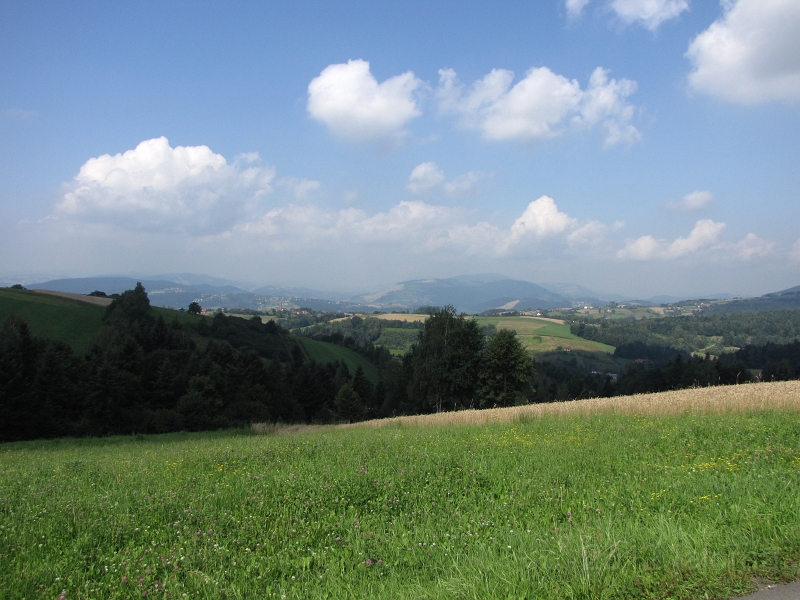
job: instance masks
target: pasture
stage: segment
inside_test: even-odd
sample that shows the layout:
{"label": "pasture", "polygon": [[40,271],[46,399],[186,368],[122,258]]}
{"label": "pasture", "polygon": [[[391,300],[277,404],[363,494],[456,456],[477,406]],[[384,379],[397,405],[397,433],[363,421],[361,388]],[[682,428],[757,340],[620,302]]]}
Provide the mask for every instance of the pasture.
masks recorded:
{"label": "pasture", "polygon": [[604,344],[584,339],[574,335],[570,331],[569,325],[557,320],[532,317],[475,317],[480,327],[490,324],[500,329],[514,330],[525,349],[534,354],[550,353],[567,346],[574,350],[596,353],[614,353],[614,347]]}
{"label": "pasture", "polygon": [[[87,351],[100,330],[109,299],[40,290],[34,291],[0,288],[0,327],[10,315],[19,317],[27,323],[32,334],[41,337],[53,339],[70,345],[77,355],[82,355]],[[183,324],[196,324],[201,317],[184,312],[160,307],[150,307],[154,317],[160,316],[168,323],[176,319]],[[202,345],[207,342],[194,335],[196,341]]]}
{"label": "pasture", "polygon": [[20,443],[0,446],[0,586],[6,598],[250,598],[731,598],[766,582],[800,578],[800,383],[790,382],[677,392],[655,395],[415,417],[339,427],[261,428],[273,435],[233,432]]}
{"label": "pasture", "polygon": [[88,349],[101,326],[105,308],[96,304],[32,291],[0,288],[0,327],[11,315],[25,320],[34,335],[50,338],[71,345],[75,353],[82,354]]}
{"label": "pasture", "polygon": [[349,348],[330,343],[314,340],[310,338],[299,336],[291,336],[301,344],[310,360],[311,359],[323,364],[343,360],[353,375],[358,367],[361,366],[366,376],[373,384],[377,384],[378,380],[378,375],[377,368],[367,359]]}

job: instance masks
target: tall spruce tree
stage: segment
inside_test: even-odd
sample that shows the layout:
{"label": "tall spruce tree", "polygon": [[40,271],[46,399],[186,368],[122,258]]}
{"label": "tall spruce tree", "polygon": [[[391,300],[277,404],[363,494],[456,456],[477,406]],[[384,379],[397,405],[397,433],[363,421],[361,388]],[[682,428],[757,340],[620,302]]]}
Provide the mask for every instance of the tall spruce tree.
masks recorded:
{"label": "tall spruce tree", "polygon": [[515,332],[502,328],[489,342],[482,356],[479,377],[479,386],[478,390],[481,406],[509,406],[515,404],[519,394],[529,387],[530,379],[533,374],[532,360],[516,336]]}

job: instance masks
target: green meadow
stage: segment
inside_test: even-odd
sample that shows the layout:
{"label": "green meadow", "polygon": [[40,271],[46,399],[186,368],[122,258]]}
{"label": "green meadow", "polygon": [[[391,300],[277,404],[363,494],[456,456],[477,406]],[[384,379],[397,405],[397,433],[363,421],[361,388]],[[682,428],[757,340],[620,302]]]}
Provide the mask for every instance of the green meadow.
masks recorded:
{"label": "green meadow", "polygon": [[33,292],[0,288],[0,326],[11,316],[16,316],[26,321],[32,333],[37,336],[46,337],[71,345],[76,352],[82,354],[87,350],[101,326],[105,308],[87,303]]}
{"label": "green meadow", "polygon": [[361,366],[366,376],[373,384],[377,384],[378,380],[378,372],[376,366],[367,359],[354,351],[348,348],[331,343],[323,342],[300,336],[293,336],[293,338],[301,344],[310,360],[311,359],[323,364],[333,362],[344,361],[351,373],[354,374],[357,368]]}
{"label": "green meadow", "polygon": [[451,423],[440,427],[399,425],[312,428],[269,435],[235,432],[19,443],[0,446],[0,586],[4,598],[341,598],[729,598],[753,589],[758,582],[790,580],[800,577],[800,413],[791,410],[742,413],[629,416],[610,413],[519,419],[515,422],[477,425]]}
{"label": "green meadow", "polygon": [[[101,327],[106,308],[87,302],[29,291],[0,288],[0,326],[11,316],[19,317],[25,321],[34,335],[56,340],[70,345],[77,354],[83,354],[88,350]],[[165,308],[152,307],[154,316],[161,316],[168,323],[175,319],[185,324],[196,324],[200,317],[183,312]]]}

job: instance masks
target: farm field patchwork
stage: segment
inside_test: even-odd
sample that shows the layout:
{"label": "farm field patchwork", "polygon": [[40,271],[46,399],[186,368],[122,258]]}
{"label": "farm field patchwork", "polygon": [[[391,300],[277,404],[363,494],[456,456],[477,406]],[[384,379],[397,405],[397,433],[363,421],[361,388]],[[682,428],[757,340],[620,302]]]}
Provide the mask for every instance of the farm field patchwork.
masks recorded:
{"label": "farm field patchwork", "polygon": [[583,339],[571,333],[568,324],[551,319],[540,319],[533,317],[499,317],[476,317],[480,326],[491,324],[500,329],[515,330],[520,341],[527,350],[535,354],[553,352],[559,347],[570,346],[571,349],[597,353],[614,353],[614,347],[601,343]]}
{"label": "farm field patchwork", "polygon": [[421,314],[393,313],[389,314],[364,315],[365,317],[376,318],[384,320],[394,320],[410,322],[423,322],[427,319],[429,315]]}
{"label": "farm field patchwork", "polygon": [[0,445],[0,587],[9,598],[130,598],[154,595],[175,598],[455,598],[729,598],[753,589],[757,582],[797,579],[800,559],[800,417],[797,382],[699,390],[699,397],[662,395],[448,414],[350,426],[300,429],[279,436],[231,432],[23,443]]}

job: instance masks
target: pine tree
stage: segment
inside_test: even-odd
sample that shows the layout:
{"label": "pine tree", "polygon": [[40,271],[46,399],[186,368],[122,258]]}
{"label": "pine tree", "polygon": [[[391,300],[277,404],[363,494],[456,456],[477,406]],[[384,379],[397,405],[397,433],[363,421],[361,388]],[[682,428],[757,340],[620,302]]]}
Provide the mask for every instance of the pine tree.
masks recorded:
{"label": "pine tree", "polygon": [[532,360],[516,336],[515,332],[503,329],[488,343],[481,359],[478,394],[482,406],[509,406],[515,404],[518,395],[529,386],[530,377],[533,375]]}

